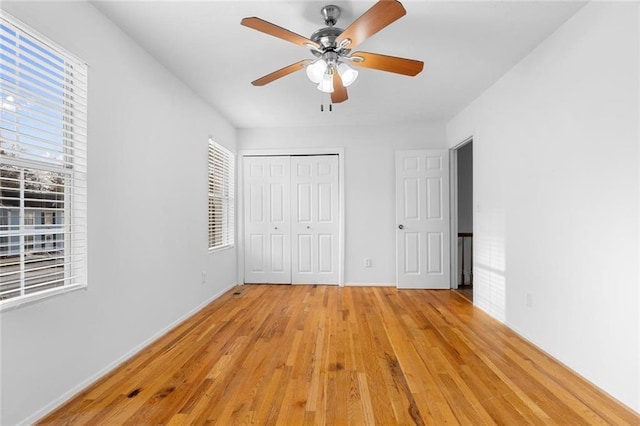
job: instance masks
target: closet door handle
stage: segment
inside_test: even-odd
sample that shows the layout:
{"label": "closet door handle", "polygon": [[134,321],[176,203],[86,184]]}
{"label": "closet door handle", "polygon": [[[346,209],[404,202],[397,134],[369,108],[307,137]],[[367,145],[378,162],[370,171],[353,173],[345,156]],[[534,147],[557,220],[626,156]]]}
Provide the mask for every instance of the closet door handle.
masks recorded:
{"label": "closet door handle", "polygon": [[310,226],[307,226],[306,229],[310,229]]}
{"label": "closet door handle", "polygon": [[275,228],[274,226],[274,230],[277,230],[278,229],[277,225]]}
{"label": "closet door handle", "polygon": [[401,224],[397,227],[401,230],[404,229],[404,225]]}

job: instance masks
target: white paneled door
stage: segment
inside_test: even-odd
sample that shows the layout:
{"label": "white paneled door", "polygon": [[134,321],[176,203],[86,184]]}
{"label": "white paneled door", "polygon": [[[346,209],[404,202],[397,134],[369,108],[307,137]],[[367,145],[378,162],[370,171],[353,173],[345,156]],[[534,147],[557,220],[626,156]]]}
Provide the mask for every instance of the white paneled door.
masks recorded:
{"label": "white paneled door", "polygon": [[286,284],[291,283],[290,208],[290,157],[244,157],[244,207],[245,283],[261,283]]}
{"label": "white paneled door", "polygon": [[412,151],[397,151],[396,156],[396,220],[397,288],[436,289],[450,289],[450,277],[449,172],[448,150],[414,150]]}
{"label": "white paneled door", "polygon": [[244,245],[245,283],[304,284],[338,284],[339,272],[339,214],[338,155],[333,155],[306,156],[244,157]]}
{"label": "white paneled door", "polygon": [[338,284],[338,235],[339,229],[338,190],[338,155],[328,156],[300,156],[292,157],[291,169],[292,227],[292,283],[297,284]]}

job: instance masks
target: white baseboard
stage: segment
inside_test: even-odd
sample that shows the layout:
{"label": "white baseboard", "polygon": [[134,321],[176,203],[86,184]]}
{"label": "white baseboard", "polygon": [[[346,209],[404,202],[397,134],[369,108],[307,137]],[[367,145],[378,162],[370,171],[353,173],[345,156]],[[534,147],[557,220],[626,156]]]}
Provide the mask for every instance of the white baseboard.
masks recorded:
{"label": "white baseboard", "polygon": [[549,358],[559,364],[563,367],[590,384],[617,402],[631,411],[640,415],[640,412],[630,405],[622,401],[603,388],[593,382],[585,376],[552,354],[529,338],[527,333],[525,333],[520,329],[509,323],[500,321],[503,324],[516,334],[520,338],[536,348],[543,353]]}
{"label": "white baseboard", "polygon": [[31,425],[46,415],[62,405],[71,399],[80,392],[117,367],[131,358],[159,338],[180,324],[231,289],[237,285],[233,284],[220,291],[193,309],[183,315],[126,353],[66,392],[23,420],[17,425]]}
{"label": "white baseboard", "polygon": [[352,286],[355,287],[395,287],[397,286],[393,283],[385,283],[359,282],[351,282],[343,284],[346,287]]}

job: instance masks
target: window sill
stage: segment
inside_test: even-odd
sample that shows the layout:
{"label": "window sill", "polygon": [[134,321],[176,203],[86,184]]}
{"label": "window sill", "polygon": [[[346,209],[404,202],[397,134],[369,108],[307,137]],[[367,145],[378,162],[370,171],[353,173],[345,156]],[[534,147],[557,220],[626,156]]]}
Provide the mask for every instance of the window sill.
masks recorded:
{"label": "window sill", "polygon": [[210,248],[208,249],[209,253],[219,252],[228,250],[236,248],[235,247],[235,245],[226,245],[220,247]]}
{"label": "window sill", "polygon": [[75,285],[56,288],[14,299],[9,299],[0,303],[0,312],[3,312],[15,309],[60,295],[87,288],[87,284],[83,285]]}

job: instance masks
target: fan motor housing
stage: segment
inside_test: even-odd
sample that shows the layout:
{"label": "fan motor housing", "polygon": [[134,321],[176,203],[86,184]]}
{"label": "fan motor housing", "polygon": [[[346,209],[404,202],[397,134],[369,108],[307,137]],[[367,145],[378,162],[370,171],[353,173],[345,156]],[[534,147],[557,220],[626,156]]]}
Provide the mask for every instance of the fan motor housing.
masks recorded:
{"label": "fan motor housing", "polygon": [[[329,26],[330,27],[325,27],[318,30],[311,35],[310,39],[314,41],[323,46],[324,50],[335,50],[337,46],[336,45],[336,40],[344,30],[340,28]],[[314,55],[319,57],[323,54],[312,49],[310,50]]]}
{"label": "fan motor housing", "polygon": [[[341,14],[341,10],[339,6],[333,5],[325,5],[320,12],[324,19],[326,27],[320,29],[314,32],[309,38],[323,47],[322,52],[314,49],[309,50],[317,57],[322,57],[325,52],[334,52],[338,51],[338,47],[336,43],[337,38],[343,33],[344,29],[340,28],[334,26]],[[339,49],[339,54],[344,55],[348,54],[350,50],[344,49]]]}

